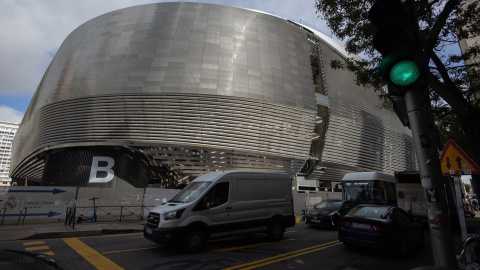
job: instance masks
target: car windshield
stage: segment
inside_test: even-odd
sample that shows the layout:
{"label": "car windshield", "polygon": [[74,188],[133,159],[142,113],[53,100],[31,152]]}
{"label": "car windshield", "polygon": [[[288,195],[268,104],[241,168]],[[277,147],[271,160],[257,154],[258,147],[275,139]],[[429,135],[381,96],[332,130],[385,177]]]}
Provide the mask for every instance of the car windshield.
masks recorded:
{"label": "car windshield", "polygon": [[313,208],[318,209],[334,210],[338,210],[341,208],[342,204],[342,202],[340,201],[322,201]]}
{"label": "car windshield", "polygon": [[368,218],[383,219],[385,220],[389,218],[390,213],[386,207],[365,206],[356,206],[346,215],[349,215],[355,217],[363,217]]}
{"label": "car windshield", "polygon": [[191,182],[184,188],[171,200],[168,202],[186,203],[191,202],[198,198],[204,191],[204,190],[210,186],[212,182]]}

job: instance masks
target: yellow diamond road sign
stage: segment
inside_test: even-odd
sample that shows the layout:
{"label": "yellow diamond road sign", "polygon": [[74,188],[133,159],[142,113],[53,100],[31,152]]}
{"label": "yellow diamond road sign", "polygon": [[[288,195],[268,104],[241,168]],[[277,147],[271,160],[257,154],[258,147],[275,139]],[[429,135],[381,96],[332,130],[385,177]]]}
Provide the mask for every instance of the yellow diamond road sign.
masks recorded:
{"label": "yellow diamond road sign", "polygon": [[480,174],[480,167],[457,145],[450,139],[445,146],[440,160],[441,162],[441,169],[444,176],[465,175]]}

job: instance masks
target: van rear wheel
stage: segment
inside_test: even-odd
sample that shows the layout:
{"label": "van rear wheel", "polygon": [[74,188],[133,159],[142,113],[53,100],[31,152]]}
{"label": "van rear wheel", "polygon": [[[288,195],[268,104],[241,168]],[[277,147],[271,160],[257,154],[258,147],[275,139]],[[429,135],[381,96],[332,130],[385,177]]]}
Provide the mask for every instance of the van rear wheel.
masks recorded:
{"label": "van rear wheel", "polygon": [[183,243],[186,250],[191,253],[195,253],[199,252],[204,248],[206,240],[206,235],[203,229],[196,227],[198,228],[192,228],[187,231],[184,237]]}
{"label": "van rear wheel", "polygon": [[272,241],[278,241],[282,239],[283,238],[283,234],[285,230],[285,229],[282,223],[278,220],[274,220],[268,229],[267,234],[268,239]]}

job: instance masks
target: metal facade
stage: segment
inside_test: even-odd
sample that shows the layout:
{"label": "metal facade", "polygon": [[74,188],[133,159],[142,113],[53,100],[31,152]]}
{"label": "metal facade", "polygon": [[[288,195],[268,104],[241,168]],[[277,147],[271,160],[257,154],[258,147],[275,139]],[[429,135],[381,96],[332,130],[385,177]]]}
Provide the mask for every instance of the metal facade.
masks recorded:
{"label": "metal facade", "polygon": [[[408,128],[403,126],[394,112],[383,108],[383,103],[378,97],[378,93],[356,85],[354,74],[343,70],[324,67],[323,76],[326,91],[328,96],[329,118],[323,145],[319,166],[321,169],[320,180],[339,181],[345,173],[355,171],[378,171],[392,174],[396,171],[407,169],[412,170],[417,169],[415,154],[411,132]],[[326,67],[333,60],[340,60],[344,57],[329,45],[321,42],[320,46],[322,61]]]}
{"label": "metal facade", "polygon": [[[15,178],[25,178],[41,182],[45,156],[55,149],[103,146],[120,146],[146,156],[152,166],[167,166],[181,177],[195,176],[214,170],[230,169],[287,172],[292,176],[298,173],[307,160],[314,160],[313,164],[334,172],[336,168],[351,170],[378,170],[387,171],[409,169],[412,151],[411,136],[392,112],[380,108],[378,99],[373,91],[355,86],[352,74],[329,68],[329,60],[344,57],[324,39],[304,28],[281,18],[250,10],[210,4],[190,3],[161,3],[127,8],[104,14],[81,25],[68,36],[56,54],[39,85],[16,136],[12,157],[11,175]],[[321,179],[325,176],[311,169],[308,173]],[[320,115],[324,122],[318,125]]]}

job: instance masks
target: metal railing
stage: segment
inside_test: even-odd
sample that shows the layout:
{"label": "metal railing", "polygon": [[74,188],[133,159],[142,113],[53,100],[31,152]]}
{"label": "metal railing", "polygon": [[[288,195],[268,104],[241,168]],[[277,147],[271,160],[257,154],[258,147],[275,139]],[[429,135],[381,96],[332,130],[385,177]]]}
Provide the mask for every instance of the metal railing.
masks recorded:
{"label": "metal railing", "polygon": [[22,225],[24,224],[26,215],[27,213],[27,208],[25,208],[21,209],[19,214],[6,214],[7,210],[6,208],[2,208],[3,212],[0,224],[0,226],[2,226],[4,222],[6,216],[18,216],[17,225],[17,226]]}
{"label": "metal railing", "polygon": [[[75,224],[81,223],[104,222],[120,222],[142,220],[147,217],[149,212],[154,206],[96,206],[96,208],[90,207],[67,207],[65,218],[65,226],[70,226],[75,230]],[[84,218],[87,221],[83,221]]]}

